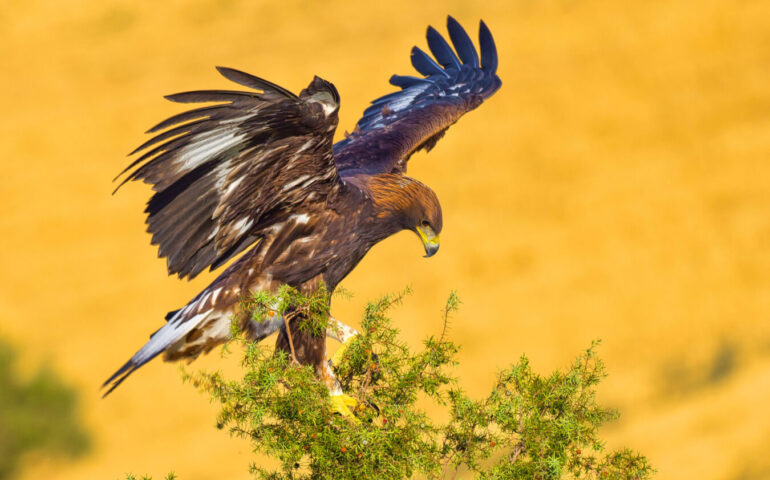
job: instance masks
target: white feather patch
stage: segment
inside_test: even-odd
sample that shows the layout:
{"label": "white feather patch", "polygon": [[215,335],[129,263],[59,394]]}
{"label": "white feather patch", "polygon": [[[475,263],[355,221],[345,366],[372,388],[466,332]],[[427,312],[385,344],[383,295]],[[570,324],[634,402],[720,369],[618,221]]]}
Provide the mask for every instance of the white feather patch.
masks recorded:
{"label": "white feather patch", "polygon": [[184,308],[175,315],[159,330],[150,339],[132,358],[135,363],[140,364],[145,362],[160,352],[166,350],[166,348],[186,335],[193,329],[206,321],[213,312],[213,310],[209,310],[198,314],[190,318],[183,322],[180,322],[181,316],[188,308]]}
{"label": "white feather patch", "polygon": [[237,221],[232,225],[231,229],[237,230],[238,235],[241,235],[248,231],[248,229],[253,225],[253,220],[247,217],[243,217]]}
{"label": "white feather patch", "polygon": [[304,214],[296,214],[289,217],[289,220],[294,220],[296,223],[301,224],[307,224],[310,218],[309,215],[302,213]]}
{"label": "white feather patch", "polygon": [[308,140],[298,149],[296,153],[298,154],[301,153],[307,149],[314,141],[314,139],[309,139],[311,140]]}
{"label": "white feather patch", "polygon": [[241,177],[236,179],[229,185],[228,186],[225,192],[225,195],[229,195],[242,181],[244,177]]}
{"label": "white feather patch", "polygon": [[221,288],[218,288],[212,292],[212,304],[216,304],[217,298],[221,291]]}
{"label": "white feather patch", "polygon": [[308,175],[304,175],[284,185],[284,186],[281,191],[285,191],[290,189],[302,182],[312,177],[308,173]]}
{"label": "white feather patch", "polygon": [[197,167],[213,157],[238,144],[245,138],[244,134],[236,135],[237,130],[230,129],[223,132],[220,130],[216,130],[210,133],[196,135],[191,144],[181,149],[178,155],[178,162],[181,162],[180,170],[185,171],[191,170]]}
{"label": "white feather patch", "polygon": [[210,323],[204,332],[204,334],[201,338],[202,343],[208,343],[209,340],[215,340],[224,341],[231,338],[231,323],[230,314],[220,316],[216,321]]}

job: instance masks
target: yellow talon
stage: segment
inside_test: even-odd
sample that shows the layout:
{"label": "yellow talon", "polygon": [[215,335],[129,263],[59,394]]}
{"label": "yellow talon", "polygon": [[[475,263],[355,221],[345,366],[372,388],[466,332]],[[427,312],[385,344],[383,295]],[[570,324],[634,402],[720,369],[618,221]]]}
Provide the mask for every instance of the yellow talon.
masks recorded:
{"label": "yellow talon", "polygon": [[355,408],[358,403],[354,398],[344,394],[331,395],[332,409],[335,413],[338,413],[344,417],[350,418],[355,423],[360,423],[360,421],[351,411],[351,407]]}

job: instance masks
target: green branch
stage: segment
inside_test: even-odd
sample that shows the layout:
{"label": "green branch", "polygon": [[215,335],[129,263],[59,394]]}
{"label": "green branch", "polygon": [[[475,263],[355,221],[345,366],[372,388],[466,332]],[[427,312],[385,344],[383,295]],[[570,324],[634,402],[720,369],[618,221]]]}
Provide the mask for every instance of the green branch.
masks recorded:
{"label": "green branch", "polygon": [[[243,346],[243,378],[236,380],[224,378],[220,373],[198,373],[184,377],[221,404],[216,426],[235,436],[250,440],[254,452],[279,460],[279,467],[272,470],[252,464],[254,478],[275,480],[366,479],[406,479],[416,476],[437,479],[453,479],[461,472],[478,479],[645,479],[653,474],[646,458],[628,450],[606,452],[597,428],[619,416],[616,412],[596,404],[596,388],[605,375],[604,365],[596,354],[596,341],[567,368],[542,377],[533,371],[526,356],[499,372],[490,392],[484,399],[472,399],[459,386],[453,372],[459,347],[446,337],[447,320],[460,304],[456,294],[451,295],[443,312],[444,328],[440,336],[427,338],[419,351],[409,351],[387,313],[409,292],[385,296],[367,306],[361,323],[362,333],[352,341],[335,371],[346,393],[360,401],[354,412],[360,423],[334,413],[326,387],[315,377],[312,368],[290,362],[287,354],[249,341],[236,331],[236,342]],[[276,296],[259,293],[244,302],[256,320],[300,309],[316,331],[323,324],[314,317],[328,317],[328,292],[314,298],[303,298],[291,289],[284,289]],[[448,420],[442,423],[434,421],[418,405],[418,400],[427,400],[446,411]]]}

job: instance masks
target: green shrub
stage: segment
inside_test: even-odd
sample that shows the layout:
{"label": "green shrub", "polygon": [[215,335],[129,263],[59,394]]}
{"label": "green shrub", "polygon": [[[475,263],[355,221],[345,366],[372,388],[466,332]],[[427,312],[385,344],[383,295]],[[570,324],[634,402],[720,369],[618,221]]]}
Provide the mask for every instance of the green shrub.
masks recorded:
{"label": "green shrub", "polygon": [[89,438],[81,424],[77,409],[77,397],[75,391],[67,385],[47,366],[41,367],[31,379],[20,379],[14,368],[16,354],[8,344],[0,341],[0,479],[10,479],[17,471],[21,457],[31,451],[40,451],[70,457],[76,457],[85,453],[89,447]]}
{"label": "green shrub", "polygon": [[[360,479],[453,478],[463,470],[480,479],[641,479],[650,477],[653,471],[644,457],[629,450],[606,452],[596,431],[601,425],[618,417],[617,413],[596,404],[595,391],[605,372],[594,343],[567,368],[542,377],[533,371],[526,356],[499,372],[488,396],[475,400],[461,390],[452,372],[459,347],[445,336],[447,319],[460,303],[452,293],[444,311],[444,333],[425,340],[421,349],[413,353],[399,337],[387,314],[392,306],[402,301],[404,293],[385,297],[367,306],[361,325],[363,333],[351,342],[335,371],[346,393],[358,400],[354,420],[334,413],[326,387],[317,378],[311,368],[291,362],[288,354],[249,341],[238,334],[235,341],[244,347],[242,379],[225,379],[221,373],[198,373],[184,377],[221,404],[216,427],[250,440],[254,451],[278,460],[280,466],[273,470],[252,463],[251,471],[259,480]],[[276,297],[260,293],[243,302],[259,321],[278,305],[279,312],[302,310],[312,325],[324,325],[312,315],[324,315],[327,297],[307,299],[290,289],[282,289]],[[446,410],[448,421],[441,423],[431,419],[417,404],[425,399]]]}

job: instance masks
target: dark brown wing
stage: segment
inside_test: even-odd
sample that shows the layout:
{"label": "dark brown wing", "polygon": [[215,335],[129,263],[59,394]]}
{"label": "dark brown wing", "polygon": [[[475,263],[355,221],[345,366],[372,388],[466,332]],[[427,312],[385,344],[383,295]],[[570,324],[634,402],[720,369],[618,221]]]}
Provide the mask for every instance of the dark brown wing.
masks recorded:
{"label": "dark brown wing", "polygon": [[152,243],[159,245],[159,255],[167,258],[168,272],[192,278],[207,267],[216,268],[259,239],[265,230],[293,215],[309,215],[334,191],[339,181],[332,153],[332,139],[338,120],[339,97],[334,85],[317,78],[298,96],[265,80],[232,69],[217,68],[225,77],[259,92],[225,91],[216,90],[187,92],[168,96],[169,100],[182,103],[219,102],[215,105],[202,107],[173,116],[149,130],[151,134],[166,129],[131,153],[146,151],[123,171],[134,170],[122,181],[141,180],[152,185],[155,192],[146,207],[148,230],[152,235]]}
{"label": "dark brown wing", "polygon": [[479,37],[481,59],[467,34],[456,20],[448,16],[447,27],[457,55],[442,36],[430,26],[427,32],[428,45],[436,61],[417,47],[413,48],[411,55],[413,65],[424,78],[393,75],[390,83],[403,89],[374,100],[365,111],[352,134],[334,146],[335,160],[341,176],[363,173],[405,173],[408,158],[416,151],[422,149],[430,150],[450,126],[464,114],[478,106],[500,88],[501,82],[497,75],[497,52],[492,36],[484,22],[480,22]]}

